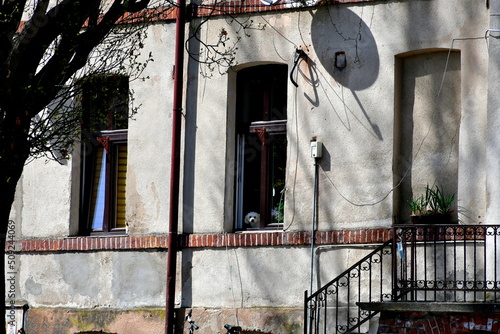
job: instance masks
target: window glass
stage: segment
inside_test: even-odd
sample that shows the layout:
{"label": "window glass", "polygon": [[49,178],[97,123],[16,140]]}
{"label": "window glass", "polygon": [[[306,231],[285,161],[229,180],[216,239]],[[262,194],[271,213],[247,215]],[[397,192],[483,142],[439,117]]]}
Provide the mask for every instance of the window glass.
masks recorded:
{"label": "window glass", "polygon": [[81,199],[80,214],[83,234],[100,233],[124,233],[126,225],[126,192],[127,151],[128,101],[128,78],[119,76],[103,76],[84,80],[82,84],[82,135],[83,142],[82,152]]}
{"label": "window glass", "polygon": [[[284,220],[284,198],[287,142],[286,135],[286,105],[287,69],[286,65],[266,65],[244,69],[238,72],[237,85],[236,149],[236,161],[235,217],[237,229],[245,229],[280,228]],[[249,214],[255,215],[259,215],[257,219],[249,220]]]}
{"label": "window glass", "polygon": [[102,230],[104,222],[105,202],[106,164],[106,155],[103,148],[97,148],[95,155],[95,163],[93,164],[94,172],[93,170],[94,178],[92,188],[92,194],[90,208],[90,217],[92,217],[91,224],[93,230]]}

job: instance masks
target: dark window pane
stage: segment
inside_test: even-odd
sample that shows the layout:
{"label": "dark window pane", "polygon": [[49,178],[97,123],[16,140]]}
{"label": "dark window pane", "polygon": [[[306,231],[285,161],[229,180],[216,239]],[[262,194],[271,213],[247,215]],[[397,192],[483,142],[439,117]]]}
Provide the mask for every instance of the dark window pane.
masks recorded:
{"label": "dark window pane", "polygon": [[237,85],[237,113],[236,118],[237,150],[236,155],[237,159],[235,211],[237,228],[249,228],[244,224],[243,217],[248,213],[254,211],[260,214],[260,228],[265,227],[271,224],[283,224],[285,175],[286,161],[286,112],[287,90],[287,65],[265,65],[244,69],[238,72]]}

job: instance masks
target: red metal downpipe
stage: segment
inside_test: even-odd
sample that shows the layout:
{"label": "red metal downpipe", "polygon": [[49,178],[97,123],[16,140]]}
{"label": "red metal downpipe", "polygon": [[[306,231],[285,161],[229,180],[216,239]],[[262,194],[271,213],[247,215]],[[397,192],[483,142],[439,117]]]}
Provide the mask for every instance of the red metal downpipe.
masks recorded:
{"label": "red metal downpipe", "polygon": [[178,243],[179,194],[180,174],[180,150],[181,128],[183,93],[183,74],[184,52],[183,48],[185,35],[185,14],[186,0],[177,0],[175,46],[173,104],[172,125],[171,171],[170,176],[170,207],[168,233],[167,271],[166,282],[166,304],[165,327],[165,334],[173,334],[175,326],[174,308],[175,304],[176,263]]}

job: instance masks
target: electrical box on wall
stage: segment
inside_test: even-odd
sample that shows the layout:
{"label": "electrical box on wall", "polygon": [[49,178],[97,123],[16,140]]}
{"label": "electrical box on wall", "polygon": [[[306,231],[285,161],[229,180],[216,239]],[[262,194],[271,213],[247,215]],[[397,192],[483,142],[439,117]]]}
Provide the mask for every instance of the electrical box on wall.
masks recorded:
{"label": "electrical box on wall", "polygon": [[311,144],[311,157],[316,158],[321,158],[322,156],[322,142],[312,141]]}

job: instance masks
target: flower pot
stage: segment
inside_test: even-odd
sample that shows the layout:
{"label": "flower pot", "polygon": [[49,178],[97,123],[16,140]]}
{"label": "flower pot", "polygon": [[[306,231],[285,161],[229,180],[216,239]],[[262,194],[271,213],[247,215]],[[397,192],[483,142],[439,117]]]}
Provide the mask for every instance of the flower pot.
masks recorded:
{"label": "flower pot", "polygon": [[444,214],[439,214],[417,215],[412,215],[411,218],[411,223],[414,224],[452,224],[451,217],[451,213],[448,213]]}

